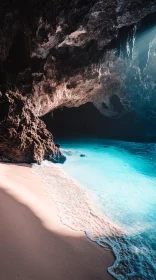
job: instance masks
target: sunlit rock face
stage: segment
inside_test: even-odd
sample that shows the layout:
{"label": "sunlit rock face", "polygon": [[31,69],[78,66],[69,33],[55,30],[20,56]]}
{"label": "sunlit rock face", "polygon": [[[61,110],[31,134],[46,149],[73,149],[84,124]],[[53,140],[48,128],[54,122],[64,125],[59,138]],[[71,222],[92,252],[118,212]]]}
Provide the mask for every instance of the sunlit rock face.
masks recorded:
{"label": "sunlit rock face", "polygon": [[[33,115],[37,118],[57,108],[65,106],[69,107],[78,106],[87,102],[92,102],[104,116],[114,117],[122,115],[129,111],[135,111],[139,115],[151,116],[155,111],[153,104],[155,88],[155,43],[154,32],[155,16],[151,16],[156,10],[156,0],[146,1],[122,1],[75,0],[71,1],[63,0],[54,1],[48,0],[31,0],[25,1],[15,0],[9,1],[5,0],[1,2],[0,11],[0,88],[3,98],[9,91],[18,93],[29,101]],[[3,133],[6,133],[3,126]],[[144,105],[148,105],[145,110]],[[24,144],[25,139],[21,140]],[[44,154],[40,159],[44,158]]]}
{"label": "sunlit rock face", "polygon": [[[117,6],[115,2],[111,4],[100,2],[94,4],[91,9],[91,13],[83,18],[83,28],[81,22],[81,27],[65,36],[65,38],[62,42],[62,36],[63,28],[60,24],[56,30],[59,36],[58,45],[54,38],[50,38],[55,45],[51,51],[51,55],[47,53],[47,44],[42,50],[42,55],[37,51],[41,51],[37,44],[36,51],[32,54],[41,57],[46,55],[47,57],[44,67],[44,76],[40,82],[33,82],[33,92],[37,103],[36,114],[40,116],[54,109],[64,106],[72,107],[81,105],[89,101],[93,102],[102,113],[107,116],[115,116],[121,114],[121,110],[115,107],[114,103],[122,103],[125,110],[133,110],[133,99],[135,99],[135,93],[141,97],[141,90],[147,93],[147,77],[151,75],[150,70],[153,53],[152,49],[155,45],[155,40],[154,36],[156,32],[154,27],[155,23],[155,14],[152,19],[148,26],[148,17],[137,24],[132,24],[143,16],[150,11],[151,7],[147,9],[140,10],[136,17],[136,3],[126,3],[131,8],[128,12],[126,4]],[[114,95],[119,97],[119,100],[113,102]],[[134,84],[135,79],[135,87],[130,89],[129,85]],[[105,111],[102,103],[106,104],[107,109]],[[145,60],[145,66],[140,60]],[[140,106],[142,107],[141,101]]]}
{"label": "sunlit rock face", "polygon": [[137,24],[134,24],[130,26],[121,28],[116,39],[109,50],[104,55],[100,66],[101,76],[101,82],[103,86],[103,92],[93,97],[93,102],[104,116],[119,116],[132,111],[136,113],[138,117],[147,119],[156,117],[156,76],[155,72],[156,66],[156,17],[154,13],[153,15],[148,16]]}

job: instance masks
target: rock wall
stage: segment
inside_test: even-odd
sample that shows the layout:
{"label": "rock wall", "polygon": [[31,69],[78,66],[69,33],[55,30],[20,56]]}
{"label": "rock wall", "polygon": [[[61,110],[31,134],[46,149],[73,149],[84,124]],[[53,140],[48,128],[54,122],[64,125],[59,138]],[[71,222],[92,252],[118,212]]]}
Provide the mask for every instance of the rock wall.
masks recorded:
{"label": "rock wall", "polygon": [[[138,49],[134,45],[149,20],[145,20],[148,15],[151,23],[151,28],[155,23],[152,13],[156,11],[156,0],[145,1],[121,0],[104,1],[92,0],[60,0],[56,1],[48,0],[23,0],[2,0],[0,7],[0,87],[1,95],[0,104],[1,108],[9,108],[9,111],[0,110],[0,158],[21,161],[35,161],[40,162],[43,158],[47,158],[51,155],[58,159],[59,157],[53,144],[52,137],[46,129],[42,121],[37,118],[44,115],[48,112],[63,106],[71,107],[80,105],[89,101],[93,102],[103,115],[116,116],[128,110],[144,111],[141,101],[139,109],[135,95],[136,89],[139,83],[137,98],[140,98],[140,91],[144,88],[146,93],[146,87],[151,90],[150,100],[152,100],[155,90],[155,77],[153,73],[155,66],[155,39],[152,33],[149,43],[151,52],[148,58],[148,64],[142,71],[138,60],[139,54]],[[119,46],[120,42],[123,47],[129,46],[128,58]],[[27,123],[23,123],[26,118],[30,119]],[[19,111],[18,106],[22,106],[23,110]],[[131,87],[133,79],[135,81]],[[116,50],[119,52],[117,57]],[[22,121],[23,126],[19,125]],[[18,122],[16,117],[18,113]]]}
{"label": "rock wall", "polygon": [[0,125],[0,160],[8,162],[24,162],[29,163],[36,162],[40,163],[43,158],[50,160],[54,162],[64,162],[65,158],[54,144],[52,138],[52,136],[49,131],[47,131],[45,124],[41,120],[35,116],[33,112],[32,105],[29,99],[28,100],[17,92],[8,91],[3,98],[1,96],[0,107],[1,114]]}

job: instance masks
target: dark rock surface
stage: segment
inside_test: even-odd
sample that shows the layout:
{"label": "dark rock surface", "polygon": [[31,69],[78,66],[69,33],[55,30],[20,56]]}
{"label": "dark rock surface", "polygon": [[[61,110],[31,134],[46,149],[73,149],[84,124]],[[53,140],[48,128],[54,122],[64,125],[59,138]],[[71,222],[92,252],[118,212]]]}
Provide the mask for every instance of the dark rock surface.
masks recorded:
{"label": "dark rock surface", "polygon": [[155,129],[156,125],[156,120],[154,119],[150,120],[146,119],[139,119],[134,111],[130,112],[126,112],[120,117],[115,117],[109,118],[101,114],[97,108],[91,103],[87,103],[76,108],[69,108],[65,107],[54,111],[53,114],[49,113],[42,117],[42,119],[46,125],[47,129],[53,133],[57,139],[65,138],[68,139],[68,137],[73,138],[99,138],[120,139],[128,141],[144,141],[148,142],[152,141],[156,141],[156,133]]}
{"label": "dark rock surface", "polygon": [[44,123],[38,118],[33,114],[32,105],[26,98],[21,96],[18,92],[13,92],[9,91],[4,97],[1,97],[0,106],[0,160],[4,161],[25,162],[27,163],[36,162],[40,163],[44,159],[52,160],[54,162],[65,162],[65,157],[61,153],[59,149],[54,145],[50,132],[48,132]]}
{"label": "dark rock surface", "polygon": [[[50,0],[1,0],[0,7],[0,89],[2,93],[1,102],[0,138],[1,158],[19,161],[40,161],[44,158],[48,158],[51,153],[56,159],[58,154],[53,144],[51,136],[43,124],[38,118],[55,109],[65,106],[69,107],[78,106],[87,102],[92,102],[103,115],[111,117],[117,116],[134,111],[141,116],[151,118],[155,117],[156,107],[155,103],[156,83],[155,72],[156,62],[155,55],[156,49],[155,28],[155,21],[156,1],[124,0],[101,1],[95,0],[60,0],[56,1]],[[28,127],[22,128],[22,132],[19,131],[19,124],[28,113],[29,125],[33,127],[33,136],[28,134]],[[9,108],[9,115],[5,108]],[[148,36],[143,37],[147,31]],[[143,44],[142,38],[146,39]],[[27,100],[26,105],[23,97]]]}

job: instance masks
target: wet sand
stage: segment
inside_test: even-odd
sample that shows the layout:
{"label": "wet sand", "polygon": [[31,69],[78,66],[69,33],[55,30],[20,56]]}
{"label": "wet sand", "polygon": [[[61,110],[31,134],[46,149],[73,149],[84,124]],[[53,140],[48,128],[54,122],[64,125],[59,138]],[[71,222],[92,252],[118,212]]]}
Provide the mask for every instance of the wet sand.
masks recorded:
{"label": "wet sand", "polygon": [[114,257],[111,251],[107,251],[88,239],[83,231],[76,231],[62,224],[58,215],[58,211],[54,202],[45,189],[43,182],[33,174],[31,166],[27,165],[1,164],[0,165],[0,250],[1,254],[0,263],[0,279],[5,280],[53,280],[107,280],[114,279],[107,271],[108,266],[111,266],[114,261]]}

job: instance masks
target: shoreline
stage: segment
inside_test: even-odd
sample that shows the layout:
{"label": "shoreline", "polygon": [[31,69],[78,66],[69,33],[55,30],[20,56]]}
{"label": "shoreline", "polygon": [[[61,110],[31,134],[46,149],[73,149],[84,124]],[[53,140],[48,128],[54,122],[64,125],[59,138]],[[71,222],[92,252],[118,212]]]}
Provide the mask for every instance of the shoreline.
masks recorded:
{"label": "shoreline", "polygon": [[70,227],[74,230],[80,230],[84,232],[89,232],[93,238],[96,237],[109,236],[107,237],[116,236],[123,236],[125,233],[120,227],[110,221],[107,217],[103,215],[102,211],[98,208],[92,194],[82,185],[76,180],[71,177],[65,172],[61,166],[56,164],[46,161],[41,165],[34,164],[32,172],[41,180],[45,187],[45,190],[54,202],[58,211],[58,215],[62,223]]}
{"label": "shoreline", "polygon": [[0,274],[2,279],[9,280],[14,280],[18,279],[25,280],[29,279],[34,280],[49,280],[53,278],[60,280],[86,280],[97,279],[110,280],[115,278],[109,274],[107,270],[114,262],[114,256],[112,252],[104,249],[88,238],[83,231],[74,230],[63,224],[60,219],[56,204],[52,198],[45,190],[45,186],[37,176],[32,173],[33,169],[30,165],[18,164],[0,163],[0,211],[1,215],[0,219],[1,225],[0,230],[1,258],[1,270]]}

